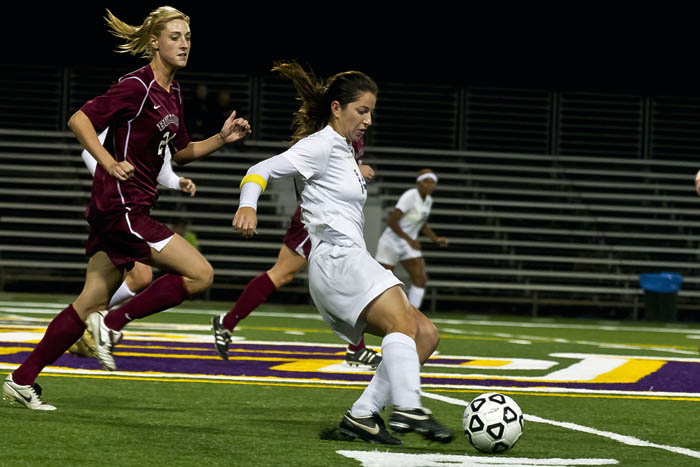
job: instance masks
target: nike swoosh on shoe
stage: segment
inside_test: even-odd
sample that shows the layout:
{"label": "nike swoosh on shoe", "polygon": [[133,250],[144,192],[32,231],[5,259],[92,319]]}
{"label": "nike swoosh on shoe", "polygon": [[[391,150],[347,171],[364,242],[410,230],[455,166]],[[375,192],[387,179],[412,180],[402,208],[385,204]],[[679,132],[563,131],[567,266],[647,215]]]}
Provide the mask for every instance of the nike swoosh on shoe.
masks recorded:
{"label": "nike swoosh on shoe", "polygon": [[31,402],[32,397],[27,397],[19,391],[15,390],[15,392],[21,396],[27,403]]}
{"label": "nike swoosh on shoe", "polygon": [[428,420],[430,416],[426,415],[416,415],[404,412],[400,412],[400,416],[416,420]]}
{"label": "nike swoosh on shoe", "polygon": [[380,430],[379,426],[375,423],[373,427],[369,427],[360,423],[355,422],[355,421],[348,417],[346,417],[352,424],[362,429],[368,433],[372,435],[376,435],[379,434]]}

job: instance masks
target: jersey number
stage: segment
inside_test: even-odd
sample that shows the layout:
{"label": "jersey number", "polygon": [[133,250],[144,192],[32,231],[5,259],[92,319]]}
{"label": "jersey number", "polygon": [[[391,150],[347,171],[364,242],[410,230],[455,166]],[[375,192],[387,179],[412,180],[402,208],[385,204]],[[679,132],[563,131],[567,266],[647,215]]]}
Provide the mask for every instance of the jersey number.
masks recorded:
{"label": "jersey number", "polygon": [[159,143],[158,150],[158,154],[162,159],[164,156],[164,151],[167,146],[171,140],[172,141],[175,137],[177,133],[172,133],[174,134],[170,135],[170,132],[165,132],[163,135],[161,142]]}
{"label": "jersey number", "polygon": [[355,173],[360,184],[362,189],[362,193],[364,194],[366,190],[366,183],[364,177],[359,173],[357,169],[353,169],[354,173]]}

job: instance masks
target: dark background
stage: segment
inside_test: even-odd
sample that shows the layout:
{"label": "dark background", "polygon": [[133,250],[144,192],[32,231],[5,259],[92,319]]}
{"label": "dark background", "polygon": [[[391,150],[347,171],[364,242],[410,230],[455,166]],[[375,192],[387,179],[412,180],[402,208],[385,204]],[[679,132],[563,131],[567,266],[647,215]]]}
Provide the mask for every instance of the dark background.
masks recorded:
{"label": "dark background", "polygon": [[[349,69],[361,69],[377,79],[404,82],[434,82],[489,86],[503,86],[641,93],[700,94],[696,68],[698,39],[692,11],[660,9],[646,11],[638,5],[612,8],[610,4],[568,3],[563,7],[515,7],[506,4],[478,8],[466,2],[376,3],[266,2],[239,3],[175,2],[168,3],[190,15],[193,41],[188,70],[205,72],[266,73],[274,60],[296,58],[322,76]],[[20,32],[6,33],[3,46],[5,63],[110,64],[138,61],[112,52],[119,41],[108,33],[103,19],[107,5],[116,16],[131,24],[139,24],[150,11],[164,2],[144,2],[132,3],[67,3],[37,6],[27,4],[7,7],[4,18],[5,32],[18,28]]]}

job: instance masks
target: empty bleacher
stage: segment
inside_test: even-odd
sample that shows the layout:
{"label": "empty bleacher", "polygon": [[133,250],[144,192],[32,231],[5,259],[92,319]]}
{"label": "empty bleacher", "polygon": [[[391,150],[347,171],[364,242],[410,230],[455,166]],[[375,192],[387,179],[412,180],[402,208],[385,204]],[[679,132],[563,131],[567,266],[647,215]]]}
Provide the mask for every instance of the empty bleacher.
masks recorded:
{"label": "empty bleacher", "polygon": [[[587,157],[567,157],[369,147],[366,162],[374,166],[378,176],[373,182],[385,211],[389,211],[403,191],[413,186],[415,174],[429,164],[440,178],[429,223],[436,232],[451,239],[448,249],[437,248],[422,238],[429,277],[426,309],[462,309],[511,306],[525,307],[534,313],[549,306],[571,307],[588,306],[620,309],[637,317],[644,304],[638,278],[642,272],[676,271],[684,275],[685,283],[679,297],[679,306],[693,309],[698,296],[700,214],[693,205],[699,201],[692,182],[694,170],[692,163],[677,161],[672,163],[634,159],[598,159],[594,169]],[[2,131],[0,186],[2,218],[0,257],[3,285],[10,288],[23,284],[71,283],[70,291],[80,285],[86,262],[82,251],[88,228],[82,218],[92,182],[79,154],[81,149],[68,132]],[[207,159],[175,171],[198,182],[198,195],[192,198],[164,189],[152,214],[165,223],[181,215],[191,221],[203,251],[216,270],[214,297],[235,296],[251,277],[273,265],[290,213],[286,188],[273,182],[260,202],[260,236],[248,240],[233,235],[230,224],[236,205],[239,180],[248,166],[279,151],[284,146],[251,142],[246,151],[222,151]],[[283,292],[295,300],[307,301],[305,273]]]}
{"label": "empty bleacher", "polygon": [[[693,179],[699,167],[692,154],[700,139],[692,126],[700,117],[700,101],[666,97],[622,96],[536,90],[461,88],[450,85],[420,86],[380,82],[382,93],[375,124],[368,138],[366,160],[378,173],[371,187],[386,214],[405,190],[413,186],[417,171],[429,166],[440,176],[429,224],[439,235],[450,238],[450,247],[441,250],[422,237],[429,278],[424,310],[519,311],[536,314],[586,312],[601,316],[640,318],[645,297],[638,283],[641,272],[679,272],[686,278],[677,301],[682,318],[694,317],[700,308],[700,219]],[[80,291],[86,262],[82,251],[88,228],[83,216],[92,181],[79,156],[81,148],[63,122],[86,99],[103,91],[120,71],[80,67],[71,69],[28,70],[36,79],[51,83],[44,94],[23,100],[4,91],[15,86],[8,76],[25,72],[9,69],[0,74],[0,195],[0,285],[6,290]],[[183,216],[191,221],[202,251],[215,268],[215,283],[207,297],[232,300],[253,276],[273,265],[294,204],[288,185],[272,183],[260,203],[258,237],[249,240],[234,236],[230,226],[238,198],[238,182],[249,165],[282,151],[296,104],[290,86],[276,78],[184,72],[179,79],[187,95],[198,82],[207,84],[211,92],[227,88],[254,126],[254,133],[243,147],[227,148],[204,160],[175,170],[199,185],[194,199],[164,188],[152,215],[166,223]],[[271,300],[309,304],[305,272]],[[412,117],[419,114],[427,119],[425,126]],[[26,86],[17,86],[20,95]]]}
{"label": "empty bleacher", "polygon": [[429,293],[436,302],[446,299],[513,303],[526,302],[534,312],[542,305],[592,305],[633,309],[633,316],[643,307],[643,292],[639,286],[639,273],[671,271],[684,274],[685,282],[679,298],[681,307],[696,308],[699,263],[697,230],[700,226],[700,213],[695,207],[700,201],[692,183],[697,169],[692,162],[618,158],[560,157],[501,153],[451,152],[376,148],[374,152],[384,205],[391,206],[406,188],[408,182],[422,167],[431,166],[440,178],[429,223],[435,231],[451,239],[450,248],[445,250],[426,245],[425,256],[430,277]]}

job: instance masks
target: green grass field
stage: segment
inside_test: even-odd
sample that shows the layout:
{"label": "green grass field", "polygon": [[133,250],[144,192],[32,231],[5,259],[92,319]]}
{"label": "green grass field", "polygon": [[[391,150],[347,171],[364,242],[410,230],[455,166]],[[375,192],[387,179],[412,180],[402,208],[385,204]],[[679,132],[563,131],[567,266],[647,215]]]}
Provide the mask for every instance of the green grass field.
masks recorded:
{"label": "green grass field", "polygon": [[[424,405],[459,434],[449,445],[429,444],[417,435],[405,435],[403,447],[389,447],[325,439],[357,396],[372,373],[352,370],[344,364],[344,346],[311,307],[264,305],[238,327],[229,362],[220,360],[213,349],[209,327],[210,316],[228,310],[231,303],[188,302],[177,308],[128,325],[124,342],[114,349],[118,370],[112,373],[101,371],[95,360],[66,354],[38,377],[45,401],[58,407],[56,412],[34,412],[6,402],[0,405],[0,466],[31,465],[143,465],[366,466],[603,465],[673,467],[700,466],[700,355],[700,325],[558,319],[534,319],[448,313],[431,315],[441,333],[439,352],[423,369]],[[466,403],[483,391],[508,393],[526,413],[524,435],[515,448],[501,455],[484,455],[469,445],[462,433],[462,416]],[[41,336],[48,322],[72,297],[0,294],[0,373],[3,377],[22,361]],[[380,339],[369,336],[367,345],[379,347]]]}

